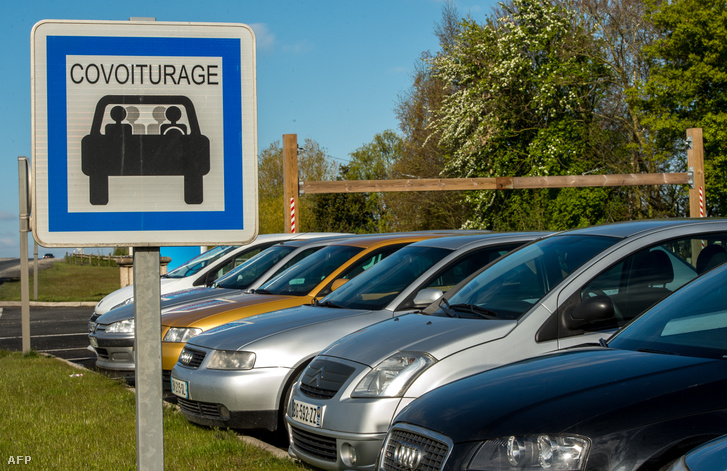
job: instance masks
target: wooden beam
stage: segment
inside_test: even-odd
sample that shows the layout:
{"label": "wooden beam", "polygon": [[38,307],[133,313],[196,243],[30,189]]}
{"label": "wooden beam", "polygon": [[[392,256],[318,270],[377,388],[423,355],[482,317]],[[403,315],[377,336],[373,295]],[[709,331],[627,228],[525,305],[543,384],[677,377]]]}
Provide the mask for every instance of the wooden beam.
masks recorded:
{"label": "wooden beam", "polygon": [[288,233],[293,232],[299,232],[299,228],[294,228],[291,223],[291,199],[295,200],[295,207],[299,206],[297,202],[299,191],[298,164],[297,154],[298,150],[297,139],[297,134],[283,134],[283,166],[284,188],[283,202],[284,232]]}
{"label": "wooden beam", "polygon": [[706,217],[705,201],[706,202],[705,182],[703,152],[703,137],[701,128],[692,128],[687,130],[687,138],[690,143],[687,153],[688,167],[693,173],[694,182],[689,191],[690,209],[690,217]]}
{"label": "wooden beam", "polygon": [[643,185],[686,184],[690,181],[687,173],[666,173],[664,174],[626,174],[529,177],[469,178],[441,179],[379,180],[355,180],[303,182],[301,188],[301,193],[306,194],[335,193],[391,192],[421,191],[488,190],[581,187],[636,186]]}

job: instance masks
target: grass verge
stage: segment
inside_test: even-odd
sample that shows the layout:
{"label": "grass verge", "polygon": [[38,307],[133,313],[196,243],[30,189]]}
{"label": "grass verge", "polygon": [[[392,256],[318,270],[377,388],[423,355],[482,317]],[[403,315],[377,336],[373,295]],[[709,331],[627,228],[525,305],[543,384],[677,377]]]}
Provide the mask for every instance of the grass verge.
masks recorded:
{"label": "grass verge", "polygon": [[[77,369],[58,360],[41,356],[33,352],[24,355],[17,352],[0,351],[0,411],[0,465],[7,465],[15,456],[30,457],[30,463],[37,469],[72,470],[130,470],[136,468],[136,434],[135,395],[121,383],[91,371]],[[306,470],[304,466],[289,460],[277,458],[270,453],[244,442],[234,432],[199,427],[187,422],[181,414],[172,408],[165,408],[164,417],[165,469],[174,470],[269,470],[273,471]]]}
{"label": "grass verge", "polygon": [[[118,267],[108,267],[70,264],[62,261],[57,261],[50,267],[38,271],[38,301],[54,302],[69,301],[98,301],[108,294],[119,288],[120,284],[120,275]],[[0,285],[0,300],[7,301],[21,301],[20,281],[9,281]],[[32,274],[30,280],[30,294],[32,299],[34,291]]]}

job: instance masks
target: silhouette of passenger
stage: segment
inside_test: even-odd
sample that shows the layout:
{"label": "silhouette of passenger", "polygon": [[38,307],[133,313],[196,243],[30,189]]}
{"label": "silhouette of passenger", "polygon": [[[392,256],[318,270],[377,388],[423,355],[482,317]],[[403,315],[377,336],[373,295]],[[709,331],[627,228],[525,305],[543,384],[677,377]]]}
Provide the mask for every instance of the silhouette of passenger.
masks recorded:
{"label": "silhouette of passenger", "polygon": [[166,117],[170,122],[161,126],[161,133],[166,134],[171,132],[175,132],[183,135],[187,134],[187,130],[186,125],[179,123],[178,122],[182,115],[181,110],[176,106],[170,106],[166,111]]}
{"label": "silhouette of passenger", "polygon": [[166,119],[165,114],[166,108],[163,106],[157,106],[152,110],[152,115],[156,123],[152,123],[147,126],[147,134],[153,135],[157,135],[161,134],[160,129],[162,124]]}
{"label": "silhouette of passenger", "polygon": [[127,117],[127,111],[121,106],[117,105],[112,108],[110,112],[110,116],[114,123],[110,123],[106,125],[105,130],[106,135],[111,136],[127,136],[132,134],[132,126],[129,124],[123,124],[122,121]]}
{"label": "silhouette of passenger", "polygon": [[140,118],[140,113],[138,108],[134,106],[128,106],[126,109],[126,119],[131,125],[133,130],[133,134],[136,135],[145,134],[146,130],[146,126],[142,123],[136,124],[136,121]]}

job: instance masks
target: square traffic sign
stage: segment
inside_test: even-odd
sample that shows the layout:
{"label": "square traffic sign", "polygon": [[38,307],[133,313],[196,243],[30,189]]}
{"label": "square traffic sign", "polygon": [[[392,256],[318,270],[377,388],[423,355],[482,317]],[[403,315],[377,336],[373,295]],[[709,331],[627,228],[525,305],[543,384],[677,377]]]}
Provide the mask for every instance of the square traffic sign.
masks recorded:
{"label": "square traffic sign", "polygon": [[32,36],[33,142],[33,234],[42,246],[167,246],[242,243],[257,235],[257,142],[254,35],[249,27],[239,24],[200,24],[145,21],[111,22],[46,20],[35,25]]}

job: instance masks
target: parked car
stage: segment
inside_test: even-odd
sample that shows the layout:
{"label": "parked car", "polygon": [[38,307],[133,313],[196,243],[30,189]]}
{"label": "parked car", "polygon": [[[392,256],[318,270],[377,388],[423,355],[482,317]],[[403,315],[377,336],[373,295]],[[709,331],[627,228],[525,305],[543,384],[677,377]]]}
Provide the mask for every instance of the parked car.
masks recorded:
{"label": "parked car", "polygon": [[[242,246],[218,246],[211,249],[190,260],[181,266],[161,276],[161,294],[166,294],[194,287],[201,287],[210,286],[221,276],[263,250],[280,241],[324,237],[329,237],[337,234],[327,233],[300,233],[296,234],[261,234],[254,241]],[[98,302],[94,310],[94,315],[97,317],[113,309],[133,302],[133,285],[129,285],[111,293]]]}
{"label": "parked car", "polygon": [[679,459],[670,466],[667,471],[723,471],[727,466],[727,434],[704,444],[689,452],[683,457]]}
{"label": "parked car", "polygon": [[251,317],[214,328],[189,340],[172,371],[171,379],[178,406],[187,419],[194,423],[227,428],[277,430],[281,424],[287,398],[291,388],[308,362],[327,345],[344,335],[366,326],[402,313],[424,308],[450,288],[473,272],[511,250],[545,234],[541,233],[491,233],[483,235],[472,235],[432,239],[414,243],[399,250],[316,303]]}
{"label": "parked car", "polygon": [[[415,400],[398,416],[387,437],[379,464],[380,470],[525,470],[558,469],[578,471],[634,471],[665,470],[672,462],[694,446],[723,434],[727,428],[727,401],[724,396],[727,385],[727,265],[722,265],[684,287],[634,321],[599,347],[589,347],[560,352],[504,366],[445,385]],[[726,466],[725,446],[712,443],[714,453],[723,455],[717,466],[700,469],[723,470]]]}
{"label": "parked car", "polygon": [[[193,303],[197,306],[204,300],[221,299],[238,295],[248,290],[257,288],[303,259],[333,242],[348,236],[333,236],[310,239],[299,239],[277,243],[248,259],[216,281],[212,287],[198,287],[165,294],[161,298],[161,310],[162,314],[170,309]],[[118,376],[130,377],[134,375],[135,308],[133,302],[117,308],[99,317],[95,316],[89,320],[89,336],[90,348],[97,355],[96,368],[113,372]]]}
{"label": "parked car", "polygon": [[547,237],[513,252],[456,286],[420,314],[407,314],[364,328],[332,344],[311,361],[293,390],[286,416],[291,436],[290,452],[305,462],[326,470],[374,468],[385,434],[396,414],[414,399],[443,384],[508,363],[551,351],[566,349],[587,342],[596,342],[638,316],[653,304],[697,276],[705,258],[697,259],[703,245],[727,246],[727,220],[673,219],[612,224],[569,231]]}
{"label": "parked car", "polygon": [[171,370],[177,361],[184,345],[188,340],[211,328],[246,317],[310,303],[315,299],[324,297],[343,284],[405,246],[418,241],[441,236],[444,234],[401,234],[375,235],[350,238],[332,243],[290,268],[252,292],[217,300],[207,300],[170,309],[162,315],[162,366],[165,387],[170,387]]}

